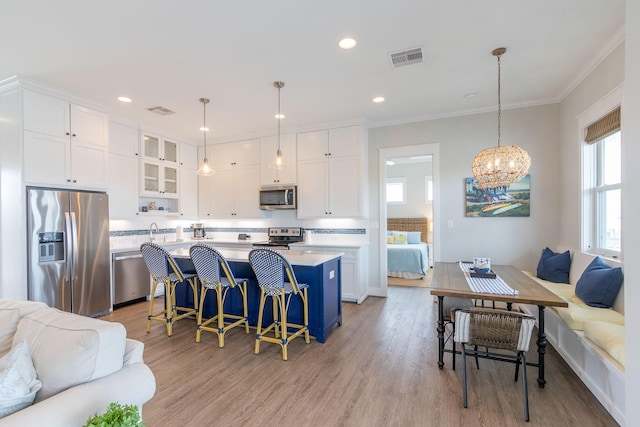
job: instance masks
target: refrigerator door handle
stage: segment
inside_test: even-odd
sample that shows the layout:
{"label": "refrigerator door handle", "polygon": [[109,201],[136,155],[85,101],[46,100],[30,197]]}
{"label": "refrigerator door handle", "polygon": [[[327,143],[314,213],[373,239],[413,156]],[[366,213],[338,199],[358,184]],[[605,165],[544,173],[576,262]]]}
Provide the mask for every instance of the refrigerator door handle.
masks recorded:
{"label": "refrigerator door handle", "polygon": [[75,280],[78,261],[78,237],[77,226],[76,213],[71,211],[71,220],[72,242],[72,266],[71,273],[72,271],[72,276]]}
{"label": "refrigerator door handle", "polygon": [[70,213],[65,211],[65,241],[66,263],[66,269],[67,273],[66,276],[65,281],[70,282],[72,277],[73,263],[73,257],[74,243],[72,227]]}

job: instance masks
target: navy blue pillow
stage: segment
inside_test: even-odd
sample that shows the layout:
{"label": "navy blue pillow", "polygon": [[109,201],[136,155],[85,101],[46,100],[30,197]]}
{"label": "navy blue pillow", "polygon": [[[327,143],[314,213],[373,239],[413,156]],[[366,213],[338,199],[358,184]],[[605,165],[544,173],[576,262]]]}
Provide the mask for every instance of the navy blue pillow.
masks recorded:
{"label": "navy blue pillow", "polygon": [[569,274],[571,262],[570,252],[568,251],[561,253],[555,253],[547,247],[543,251],[537,267],[537,277],[549,281],[557,283],[569,283]]}
{"label": "navy blue pillow", "polygon": [[621,267],[612,268],[598,257],[596,257],[585,270],[576,285],[575,294],[584,302],[589,306],[601,308],[608,308],[612,306],[617,295],[623,283],[623,275]]}

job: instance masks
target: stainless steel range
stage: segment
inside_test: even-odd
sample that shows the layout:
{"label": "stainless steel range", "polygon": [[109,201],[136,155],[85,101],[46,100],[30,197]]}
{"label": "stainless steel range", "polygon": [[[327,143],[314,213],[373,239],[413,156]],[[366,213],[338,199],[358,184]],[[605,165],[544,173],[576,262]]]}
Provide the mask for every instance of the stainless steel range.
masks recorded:
{"label": "stainless steel range", "polygon": [[289,249],[289,244],[293,243],[302,242],[304,239],[304,230],[300,227],[269,227],[268,232],[269,240],[261,242],[254,242],[253,247],[270,247],[276,249]]}

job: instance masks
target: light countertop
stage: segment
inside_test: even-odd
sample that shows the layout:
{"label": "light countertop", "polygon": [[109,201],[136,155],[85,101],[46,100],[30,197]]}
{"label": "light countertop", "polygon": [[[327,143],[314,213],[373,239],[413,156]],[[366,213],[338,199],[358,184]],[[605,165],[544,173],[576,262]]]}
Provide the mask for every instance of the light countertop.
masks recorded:
{"label": "light countertop", "polygon": [[[340,257],[344,254],[340,252],[309,251],[307,250],[285,250],[281,252],[289,261],[294,266],[309,266],[314,267],[335,259]],[[251,249],[232,249],[222,248],[218,250],[228,261],[235,262],[248,262],[248,255]],[[180,248],[169,249],[169,252],[176,257],[189,257],[189,247]]]}

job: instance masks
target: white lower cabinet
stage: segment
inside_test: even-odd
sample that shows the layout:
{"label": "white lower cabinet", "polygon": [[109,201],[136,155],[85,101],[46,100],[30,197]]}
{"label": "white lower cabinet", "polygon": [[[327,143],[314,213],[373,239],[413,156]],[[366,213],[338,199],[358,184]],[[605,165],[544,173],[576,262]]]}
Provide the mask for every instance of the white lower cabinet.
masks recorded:
{"label": "white lower cabinet", "polygon": [[341,267],[342,301],[361,303],[368,297],[368,273],[366,267],[366,263],[368,255],[368,246],[352,247],[313,245],[306,245],[300,247],[292,246],[292,249],[314,250],[328,252],[342,252],[341,263]]}

